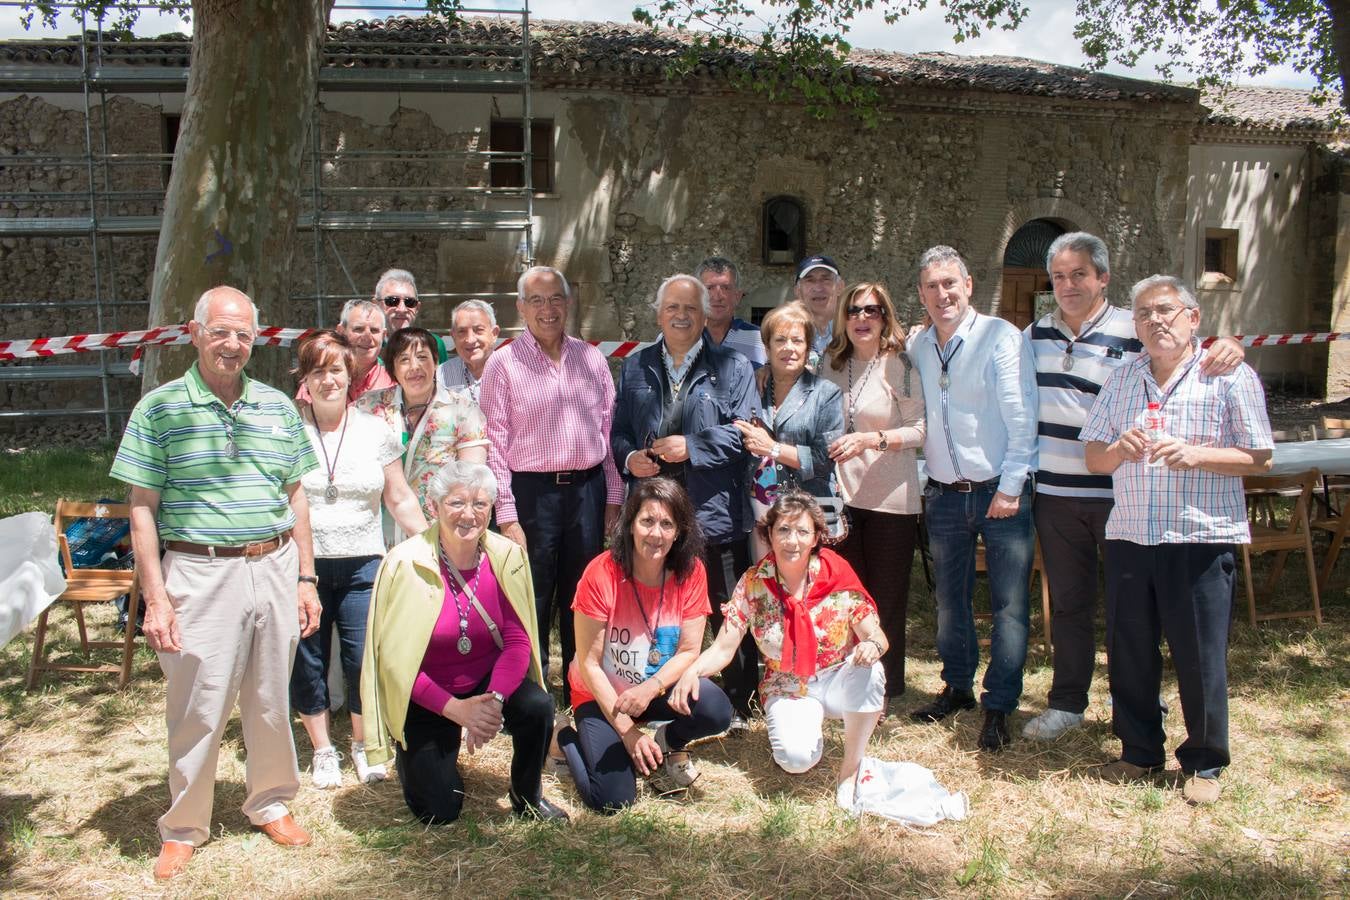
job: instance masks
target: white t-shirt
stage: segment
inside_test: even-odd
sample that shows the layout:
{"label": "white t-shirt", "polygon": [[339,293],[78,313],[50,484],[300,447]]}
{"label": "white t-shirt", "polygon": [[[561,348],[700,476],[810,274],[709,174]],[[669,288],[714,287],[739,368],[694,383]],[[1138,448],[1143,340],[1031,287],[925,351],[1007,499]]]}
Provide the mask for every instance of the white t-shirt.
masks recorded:
{"label": "white t-shirt", "polygon": [[[304,426],[320,465],[300,479],[309,504],[315,557],[332,558],[383,555],[385,550],[381,522],[381,505],[385,485],[384,466],[402,456],[401,438],[381,419],[353,407],[348,409],[345,436],[342,428],[319,435],[308,410],[301,413]],[[326,497],[329,464],[334,465],[334,481],[338,496],[332,502]]]}

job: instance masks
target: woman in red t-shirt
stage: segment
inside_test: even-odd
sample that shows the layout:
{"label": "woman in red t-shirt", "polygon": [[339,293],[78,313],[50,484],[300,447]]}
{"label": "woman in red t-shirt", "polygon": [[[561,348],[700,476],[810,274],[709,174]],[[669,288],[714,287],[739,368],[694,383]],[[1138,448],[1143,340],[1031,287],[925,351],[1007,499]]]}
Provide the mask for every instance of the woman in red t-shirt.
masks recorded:
{"label": "woman in red t-shirt", "polygon": [[[635,802],[636,774],[649,775],[660,765],[677,785],[687,788],[699,775],[685,746],[692,741],[728,730],[732,709],[724,692],[705,678],[700,686],[699,699],[685,715],[672,711],[664,695],[700,653],[706,617],[710,611],[706,573],[700,558],[703,542],[688,496],[680,485],[664,476],[640,480],[629,494],[611,538],[611,549],[592,560],[581,577],[573,601],[577,654],[568,672],[576,725],[559,731],[557,740],[584,803],[596,811],[613,812]],[[666,722],[650,737],[638,725],[649,720]]]}

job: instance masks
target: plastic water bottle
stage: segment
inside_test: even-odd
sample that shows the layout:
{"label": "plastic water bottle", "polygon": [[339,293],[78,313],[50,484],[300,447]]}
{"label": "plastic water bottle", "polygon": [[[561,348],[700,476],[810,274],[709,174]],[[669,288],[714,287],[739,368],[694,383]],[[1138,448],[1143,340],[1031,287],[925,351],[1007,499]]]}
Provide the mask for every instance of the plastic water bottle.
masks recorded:
{"label": "plastic water bottle", "polygon": [[[1149,401],[1145,411],[1140,415],[1139,426],[1148,435],[1150,442],[1150,453],[1154,443],[1165,436],[1165,419],[1159,402]],[[1151,467],[1159,467],[1163,465],[1162,459],[1151,459],[1146,464]]]}

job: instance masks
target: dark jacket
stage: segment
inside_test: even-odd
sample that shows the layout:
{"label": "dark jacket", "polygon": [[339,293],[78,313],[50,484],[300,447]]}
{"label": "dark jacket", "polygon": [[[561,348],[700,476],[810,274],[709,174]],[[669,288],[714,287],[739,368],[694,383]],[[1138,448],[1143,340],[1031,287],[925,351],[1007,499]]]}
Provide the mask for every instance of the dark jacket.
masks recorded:
{"label": "dark jacket", "polygon": [[[801,468],[796,469],[777,463],[779,486],[797,482],[807,492],[817,497],[830,497],[835,464],[828,455],[828,446],[844,432],[843,400],[841,392],[835,384],[807,370],[802,373],[777,412],[772,433],[779,444],[796,446]],[[751,459],[752,470],[759,462]]]}
{"label": "dark jacket", "polygon": [[[749,505],[746,456],[738,430],[730,423],[737,419],[750,420],[758,411],[753,368],[744,355],[715,346],[705,331],[702,349],[684,388],[685,405],[681,433],[685,436],[690,457],[684,468],[684,481],[705,537],[712,544],[743,538],[754,524]],[[615,463],[628,481],[633,479],[625,464],[630,452],[647,447],[647,437],[659,435],[668,390],[662,354],[663,343],[659,341],[625,360],[620,371],[610,437]]]}

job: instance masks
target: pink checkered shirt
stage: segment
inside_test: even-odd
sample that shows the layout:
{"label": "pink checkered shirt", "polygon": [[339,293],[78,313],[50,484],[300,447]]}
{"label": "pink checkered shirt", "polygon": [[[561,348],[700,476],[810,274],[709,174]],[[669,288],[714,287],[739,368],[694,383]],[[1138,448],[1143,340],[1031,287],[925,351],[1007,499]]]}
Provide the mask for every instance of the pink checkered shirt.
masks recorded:
{"label": "pink checkered shirt", "polygon": [[529,331],[491,354],[482,375],[480,397],[490,443],[489,464],[498,480],[497,517],[499,524],[518,521],[510,480],[512,472],[550,472],[587,469],[603,464],[608,504],[620,505],[624,498],[623,485],[612,458],[609,441],[616,389],[605,358],[597,349],[581,340],[565,335],[560,365],[555,366]]}
{"label": "pink checkered shirt", "polygon": [[[1109,375],[1080,433],[1080,440],[1109,442],[1136,425],[1149,400],[1161,401],[1165,433],[1195,445],[1265,450],[1273,447],[1263,388],[1254,371],[1245,363],[1227,376],[1205,376],[1199,371],[1199,346],[1168,394],[1163,394],[1152,375],[1146,353]],[[1106,538],[1146,545],[1185,543],[1250,543],[1242,478],[1198,470],[1179,471],[1126,461],[1113,474],[1114,506],[1106,525]]]}

